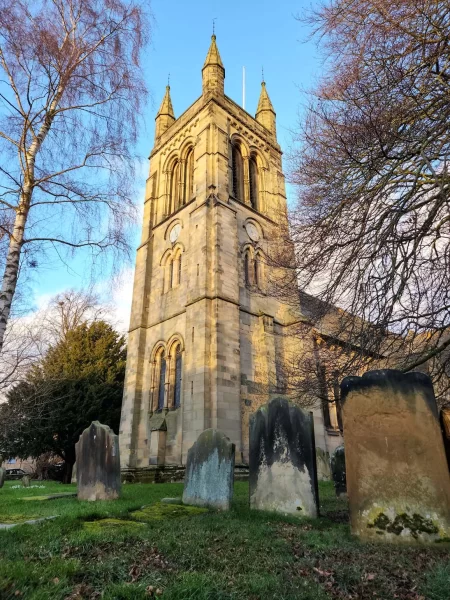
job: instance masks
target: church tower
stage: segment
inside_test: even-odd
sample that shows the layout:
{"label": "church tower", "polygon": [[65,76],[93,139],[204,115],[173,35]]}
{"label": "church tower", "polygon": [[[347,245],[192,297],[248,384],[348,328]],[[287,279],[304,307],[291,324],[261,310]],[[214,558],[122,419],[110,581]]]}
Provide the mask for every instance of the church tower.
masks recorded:
{"label": "church tower", "polygon": [[286,196],[280,149],[276,139],[275,112],[263,81],[256,119],[224,94],[225,69],[213,34],[202,72],[202,96],[178,118],[174,116],[169,86],[156,117],[155,142],[150,157],[150,170],[146,185],[142,237],[137,253],[125,385],[120,432],[121,468],[139,474],[155,472],[155,467],[181,466],[185,464],[187,452],[202,431],[208,428],[219,428],[236,444],[236,464],[248,463],[248,418],[280,386],[278,365],[283,362],[286,350],[285,328],[295,319],[290,308],[266,292],[269,268],[264,259],[267,245],[280,223],[286,223]]}

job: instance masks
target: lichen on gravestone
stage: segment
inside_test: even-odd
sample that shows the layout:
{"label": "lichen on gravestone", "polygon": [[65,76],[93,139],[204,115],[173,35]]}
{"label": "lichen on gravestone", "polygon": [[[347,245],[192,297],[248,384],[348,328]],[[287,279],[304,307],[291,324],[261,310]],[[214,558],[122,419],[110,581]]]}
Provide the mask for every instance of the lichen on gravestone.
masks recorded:
{"label": "lichen on gravestone", "polygon": [[447,540],[450,536],[450,478],[444,448],[438,412],[431,380],[427,375],[418,372],[404,373],[394,370],[369,371],[361,377],[349,377],[344,379],[341,385],[344,429],[347,488],[352,532],[364,539],[382,539],[392,542],[434,542]]}
{"label": "lichen on gravestone", "polygon": [[270,401],[268,405],[260,408],[250,419],[249,486],[251,508],[301,516],[316,517],[318,513],[318,493],[314,431],[312,416],[282,397],[278,397]]}
{"label": "lichen on gravestone", "polygon": [[203,507],[210,507],[226,511],[230,508],[233,494],[235,451],[235,446],[226,435],[217,430],[209,429],[201,433],[197,440],[188,452],[186,466],[183,496],[183,503]]}

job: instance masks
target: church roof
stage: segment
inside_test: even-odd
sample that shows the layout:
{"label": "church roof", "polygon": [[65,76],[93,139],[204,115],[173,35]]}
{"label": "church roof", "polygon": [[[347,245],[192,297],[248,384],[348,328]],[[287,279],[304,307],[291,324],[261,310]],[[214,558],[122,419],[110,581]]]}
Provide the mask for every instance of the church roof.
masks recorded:
{"label": "church roof", "polygon": [[159,110],[157,114],[157,116],[165,115],[169,115],[175,119],[175,117],[172,103],[170,93],[170,87],[171,86],[167,85],[165,95],[163,99]]}
{"label": "church roof", "polygon": [[216,36],[213,34],[211,38],[211,43],[206,58],[203,69],[204,68],[209,65],[218,65],[224,68],[219,52],[216,42]]}
{"label": "church roof", "polygon": [[260,112],[265,110],[269,110],[275,113],[272,103],[267,92],[265,81],[262,81],[261,86],[261,91],[257,109],[256,114]]}

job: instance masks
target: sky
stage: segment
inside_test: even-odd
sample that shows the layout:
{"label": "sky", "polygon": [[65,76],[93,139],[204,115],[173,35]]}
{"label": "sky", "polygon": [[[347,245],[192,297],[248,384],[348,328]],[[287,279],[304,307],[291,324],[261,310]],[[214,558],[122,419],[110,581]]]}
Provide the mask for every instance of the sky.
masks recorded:
{"label": "sky", "polygon": [[[201,94],[201,70],[208,50],[214,20],[218,47],[226,70],[225,93],[242,106],[242,90],[243,66],[246,73],[246,110],[252,114],[256,111],[263,69],[268,92],[277,115],[278,140],[283,150],[287,151],[292,142],[292,132],[297,126],[305,99],[304,90],[310,89],[318,77],[322,65],[315,42],[307,41],[312,27],[298,20],[295,16],[304,17],[314,2],[301,0],[229,0],[225,2],[218,0],[154,0],[148,6],[152,14],[150,41],[144,60],[144,74],[150,93],[150,99],[144,111],[144,122],[136,152],[142,160],[137,171],[137,204],[142,208],[144,197],[144,188],[148,165],[147,158],[153,145],[154,119],[165,91],[169,74],[172,100],[176,117],[185,111]],[[87,256],[82,253],[64,264],[54,261],[38,270],[29,285],[33,306],[38,310],[54,295],[68,288],[84,288],[89,282],[89,266]],[[134,268],[134,264],[124,264],[118,282],[112,283],[106,276],[95,281],[95,288],[105,301],[114,304],[117,326],[125,332],[128,326]],[[136,223],[133,244],[137,248],[142,223]],[[292,190],[288,189],[288,197],[292,195]]]}

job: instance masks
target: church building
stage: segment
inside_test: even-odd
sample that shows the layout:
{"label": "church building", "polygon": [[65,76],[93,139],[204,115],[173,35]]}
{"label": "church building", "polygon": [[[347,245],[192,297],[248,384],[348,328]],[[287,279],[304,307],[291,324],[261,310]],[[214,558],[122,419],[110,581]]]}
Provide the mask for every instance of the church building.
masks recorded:
{"label": "church building", "polygon": [[[224,94],[225,69],[213,34],[202,72],[202,95],[177,119],[174,114],[169,85],[156,118],[155,139],[145,193],[142,239],[137,251],[125,384],[120,431],[121,468],[139,478],[150,480],[154,471],[184,466],[189,449],[204,429],[213,428],[223,431],[236,445],[236,465],[248,464],[248,417],[282,387],[280,368],[288,353],[295,351],[287,331],[300,317],[300,311],[267,293],[268,265],[264,258],[269,243],[279,226],[287,223],[286,196],[280,147],[277,142],[276,115],[263,80],[255,118]],[[332,451],[341,439],[335,418],[334,433],[326,429],[321,408],[315,410],[316,444],[325,451]]]}

